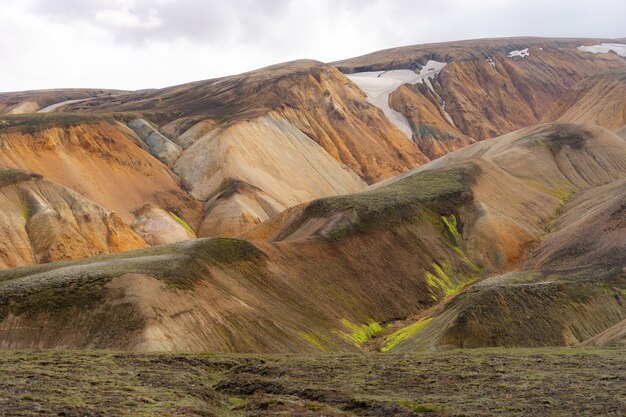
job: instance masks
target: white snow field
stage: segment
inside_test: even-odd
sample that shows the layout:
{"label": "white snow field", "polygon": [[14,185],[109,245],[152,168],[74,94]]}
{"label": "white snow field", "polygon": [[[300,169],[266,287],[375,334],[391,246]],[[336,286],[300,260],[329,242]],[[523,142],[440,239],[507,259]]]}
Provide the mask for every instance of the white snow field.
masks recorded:
{"label": "white snow field", "polygon": [[508,57],[510,58],[518,56],[523,58],[529,56],[529,48],[524,48],[526,49],[518,50],[514,50],[509,52]]}
{"label": "white snow field", "polygon": [[382,110],[386,117],[395,125],[410,139],[412,138],[412,132],[409,124],[405,117],[400,113],[392,109],[389,105],[389,95],[404,83],[412,84],[423,83],[436,95],[430,79],[436,77],[447,64],[446,63],[429,60],[426,65],[421,68],[419,74],[409,69],[398,70],[367,72],[356,73],[347,75],[349,79],[359,86],[366,95],[369,102]]}
{"label": "white snow field", "polygon": [[602,44],[590,46],[579,46],[577,49],[584,52],[597,53],[607,53],[612,50],[620,56],[626,57],[626,44],[612,43],[602,43]]}

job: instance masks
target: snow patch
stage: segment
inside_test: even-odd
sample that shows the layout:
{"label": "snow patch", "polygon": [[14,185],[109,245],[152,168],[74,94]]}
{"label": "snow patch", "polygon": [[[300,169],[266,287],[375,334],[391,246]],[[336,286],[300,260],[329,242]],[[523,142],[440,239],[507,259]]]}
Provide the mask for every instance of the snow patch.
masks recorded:
{"label": "snow patch", "polygon": [[395,125],[410,139],[412,138],[412,131],[406,118],[400,113],[392,109],[389,105],[389,95],[404,83],[412,84],[423,83],[438,97],[432,85],[431,80],[435,78],[447,64],[433,60],[429,60],[426,65],[422,67],[418,73],[407,69],[397,70],[354,73],[346,76],[361,88],[365,93],[369,102],[382,110],[386,117]]}
{"label": "snow patch", "polygon": [[526,49],[516,50],[510,51],[508,55],[509,58],[516,57],[518,56],[523,58],[529,56],[529,48],[524,48]]}
{"label": "snow patch", "polygon": [[619,55],[619,56],[626,57],[626,44],[612,43],[602,43],[602,44],[590,46],[579,46],[577,49],[584,52],[597,53],[607,53],[613,51]]}
{"label": "snow patch", "polygon": [[494,68],[496,68],[496,64],[494,60],[493,61],[492,57],[489,57],[486,59],[490,65]]}

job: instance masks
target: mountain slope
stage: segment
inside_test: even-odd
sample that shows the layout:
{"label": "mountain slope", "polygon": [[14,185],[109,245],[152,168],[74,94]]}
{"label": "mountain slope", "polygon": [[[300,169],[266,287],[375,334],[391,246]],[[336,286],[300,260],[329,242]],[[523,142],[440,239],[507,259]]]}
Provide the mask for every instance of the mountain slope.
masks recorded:
{"label": "mountain slope", "polygon": [[124,125],[109,118],[51,113],[39,115],[6,116],[0,120],[0,165],[33,171],[69,188],[120,216],[126,223],[131,223],[135,216],[133,212],[150,203],[176,213],[192,224],[197,224],[201,214],[198,202],[181,189],[174,174],[142,148],[142,142]]}
{"label": "mountain slope", "polygon": [[577,84],[559,99],[544,117],[544,121],[556,121],[587,124],[595,124],[616,131],[622,128],[626,128],[626,75],[626,69],[619,69],[594,75]]}
{"label": "mountain slope", "polygon": [[[91,100],[67,106],[64,110],[70,112],[140,112],[153,121],[164,127],[164,131],[176,132],[172,140],[201,120],[213,122],[213,126],[239,120],[251,120],[273,111],[279,114],[301,130],[339,161],[347,165],[367,181],[375,181],[401,172],[427,160],[415,146],[405,140],[398,130],[384,118],[377,109],[366,102],[362,93],[334,68],[319,62],[302,60],[277,65],[238,75],[188,84],[146,92],[138,92],[107,100]],[[195,142],[196,138],[186,138],[187,142]]]}
{"label": "mountain slope", "polygon": [[[422,95],[433,95],[437,99],[432,101],[438,111],[424,111],[416,114],[413,104],[417,98],[424,104],[424,99],[414,91],[411,95],[405,86],[392,95],[392,107],[410,121],[414,140],[427,155],[438,156],[445,149],[458,149],[468,143],[467,137],[478,140],[500,135],[538,122],[556,100],[577,82],[588,76],[613,68],[624,68],[626,59],[615,54],[586,52],[578,49],[579,45],[592,45],[611,40],[590,39],[509,38],[499,39],[486,39],[410,46],[380,51],[359,57],[332,63],[347,74],[382,71],[379,77],[392,76],[401,69],[429,73],[429,68],[433,69],[427,83],[415,84],[414,87],[428,85],[428,91],[422,88]],[[447,113],[450,120],[441,116]]]}
{"label": "mountain slope", "polygon": [[41,175],[25,171],[0,167],[0,205],[2,209],[0,231],[2,235],[0,250],[0,268],[13,267],[33,263],[42,263],[91,256],[104,253],[125,251],[148,246],[138,235],[116,215],[93,203],[68,189],[43,179]]}
{"label": "mountain slope", "polygon": [[7,114],[18,114],[53,111],[63,103],[74,102],[87,99],[111,97],[123,93],[122,91],[114,90],[90,89],[57,89],[55,90],[44,90],[26,91],[10,93],[0,93],[0,115]]}
{"label": "mountain slope", "polygon": [[[200,236],[236,235],[287,208],[319,197],[361,190],[365,185],[400,173],[428,161],[427,157],[374,107],[367,102],[362,92],[334,67],[313,61],[294,61],[235,76],[199,82],[158,90],[122,94],[103,99],[99,98],[68,104],[59,110],[86,113],[116,112],[134,128],[148,145],[153,155],[174,169],[196,198],[204,202],[204,219],[199,230]],[[228,187],[230,183],[245,184],[239,187]]]}
{"label": "mountain slope", "polygon": [[[386,349],[413,349],[412,335],[438,321],[437,309],[453,298],[444,323],[458,325],[468,307],[501,318],[450,330],[444,344],[432,343],[433,347],[574,343],[608,329],[625,318],[620,271],[596,266],[592,275],[566,270],[556,277],[529,270],[519,273],[531,286],[515,286],[515,281],[496,286],[480,283],[462,292],[463,287],[488,274],[518,268],[558,215],[571,192],[600,205],[615,185],[606,185],[626,176],[626,142],[605,129],[562,124],[551,124],[527,129],[457,151],[386,184],[355,194],[325,198],[291,209],[248,232],[246,237],[270,236],[267,242],[230,239],[206,239],[69,262],[18,268],[0,273],[1,315],[0,344],[5,347],[100,347],[139,350],[215,350],[281,352],[332,350],[354,350],[368,346],[372,337],[384,333],[379,340]],[[551,252],[565,247],[569,241],[559,226],[544,241]],[[517,322],[526,312],[524,305],[534,305],[543,315]],[[555,336],[565,321],[573,333],[562,340]],[[413,317],[428,318],[405,329],[397,326]],[[538,330],[524,333],[522,323]],[[608,258],[611,265],[619,266],[619,258]],[[620,237],[623,227],[618,225],[615,233]],[[438,334],[451,326],[436,327]],[[590,205],[579,204],[584,213]]]}
{"label": "mountain slope", "polygon": [[[289,207],[324,196],[359,191],[365,187],[366,183],[346,167],[340,164],[295,126],[279,115],[270,114],[252,120],[231,123],[228,127],[216,129],[191,145],[177,162],[174,168],[195,197],[208,202],[205,207],[205,219],[199,230],[199,235],[235,235],[275,215]],[[269,161],[278,161],[274,165]]]}

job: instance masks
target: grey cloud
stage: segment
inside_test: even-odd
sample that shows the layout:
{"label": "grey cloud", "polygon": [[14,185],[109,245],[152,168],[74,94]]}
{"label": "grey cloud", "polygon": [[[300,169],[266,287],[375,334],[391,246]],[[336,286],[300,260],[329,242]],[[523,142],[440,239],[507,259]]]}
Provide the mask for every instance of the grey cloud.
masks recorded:
{"label": "grey cloud", "polygon": [[[11,64],[0,67],[0,90],[66,86],[104,86],[116,88],[140,88],[169,85],[241,72],[262,66],[299,58],[333,61],[397,46],[483,37],[519,36],[608,37],[621,38],[626,36],[622,17],[626,16],[626,2],[621,0],[284,0],[22,0],[0,2],[0,56],[11,56]],[[40,70],[41,62],[54,62],[55,66]]]}
{"label": "grey cloud", "polygon": [[[31,5],[31,11],[64,24],[71,24],[77,21],[87,22],[108,31],[120,40],[127,41],[165,40],[175,38],[185,38],[197,41],[217,41],[231,37],[243,39],[254,39],[260,29],[260,25],[279,20],[281,14],[291,2],[290,0],[266,0],[262,1],[246,0],[214,1],[183,0],[175,1],[136,0],[124,3],[101,0],[38,0]],[[152,27],[128,27],[111,25],[97,19],[98,13],[116,11],[130,14],[140,21],[146,21],[152,17],[157,17],[161,24]]]}

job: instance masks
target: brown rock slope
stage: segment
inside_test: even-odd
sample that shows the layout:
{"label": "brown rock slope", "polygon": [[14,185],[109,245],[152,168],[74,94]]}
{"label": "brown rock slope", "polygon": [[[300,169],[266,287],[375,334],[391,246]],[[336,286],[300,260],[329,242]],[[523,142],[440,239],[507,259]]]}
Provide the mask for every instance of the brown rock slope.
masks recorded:
{"label": "brown rock slope", "polygon": [[379,110],[367,103],[362,92],[333,67],[314,61],[301,60],[277,65],[238,75],[198,82],[147,92],[138,92],[106,100],[92,100],[68,106],[65,111],[88,112],[100,111],[141,112],[152,117],[154,122],[164,125],[163,131],[181,135],[197,122],[205,120],[201,128],[195,129],[196,137],[185,138],[184,148],[211,129],[228,122],[239,120],[251,120],[274,111],[304,132],[336,159],[348,166],[367,181],[376,181],[404,171],[426,161],[425,157],[401,135],[399,131],[381,115]]}
{"label": "brown rock slope", "polygon": [[[626,59],[615,54],[607,53],[595,54],[578,50],[577,46],[597,44],[611,40],[589,39],[512,38],[499,39],[488,39],[410,46],[386,50],[334,63],[344,73],[409,69],[417,71],[424,69],[429,59],[448,64],[431,80],[434,91],[440,99],[433,110],[435,103],[422,88],[404,88],[391,95],[391,106],[410,120],[415,141],[428,156],[437,156],[448,149],[457,149],[468,143],[468,138],[480,140],[496,136],[539,122],[555,101],[573,85],[586,77],[611,68],[623,68],[626,64]],[[529,56],[509,56],[510,52],[526,50]],[[444,110],[449,113],[452,123],[443,118]]]}
{"label": "brown rock slope", "polygon": [[41,175],[16,169],[0,167],[0,204],[1,208],[0,231],[2,235],[0,251],[0,268],[13,267],[33,263],[41,263],[85,257],[105,253],[117,252],[146,247],[144,240],[140,237],[116,215],[82,197],[71,190],[43,179]]}
{"label": "brown rock slope", "polygon": [[430,158],[435,159],[455,150],[460,149],[475,142],[475,140],[461,132],[447,116],[438,96],[424,84],[404,84],[392,93],[389,98],[390,107],[396,110],[406,117],[413,133],[412,139],[423,153]]}
{"label": "brown rock slope", "polygon": [[161,134],[160,143],[174,142],[178,152],[151,152],[172,166],[195,197],[205,202],[205,217],[199,232],[200,236],[236,235],[287,208],[320,197],[361,190],[365,185],[403,172],[428,160],[416,146],[385,118],[381,111],[367,102],[363,93],[334,67],[313,61],[294,61],[235,76],[193,83],[160,90],[139,92],[116,96],[110,99],[84,101],[66,106],[64,110],[78,112],[127,112],[134,120],[138,115],[160,128],[160,132],[142,133],[150,123],[132,120],[130,124],[143,136],[154,138]]}
{"label": "brown rock slope", "polygon": [[577,84],[559,99],[544,117],[544,121],[557,121],[599,125],[613,131],[626,128],[626,69],[619,69],[594,75]]}
{"label": "brown rock slope", "polygon": [[200,214],[199,203],[179,187],[177,179],[168,168],[155,159],[144,149],[141,141],[127,127],[113,119],[60,113],[6,116],[0,120],[0,165],[33,171],[69,188],[120,216],[126,223],[131,223],[135,217],[133,212],[148,203],[175,213],[193,225],[197,225]]}
{"label": "brown rock slope", "polygon": [[[377,188],[355,194],[325,198],[289,210],[245,234],[249,237],[270,236],[267,242],[219,238],[199,240],[76,261],[19,268],[0,273],[0,345],[4,347],[106,347],[139,350],[215,350],[280,352],[332,350],[355,350],[376,342],[368,341],[390,323],[386,336],[376,338],[384,349],[417,349],[412,336],[437,320],[437,306],[479,277],[519,266],[559,214],[567,197],[574,191],[601,205],[593,191],[626,176],[626,142],[607,130],[551,123],[469,146]],[[428,347],[455,346],[571,344],[610,328],[625,318],[622,281],[613,266],[620,258],[611,258],[611,270],[595,264],[595,274],[580,274],[578,270],[555,271],[553,275],[531,272],[517,273],[522,286],[507,281],[500,287],[486,282],[484,292],[476,286],[455,296],[446,311],[456,312],[435,329],[449,336],[443,344],[438,336]],[[485,304],[474,311],[498,311],[492,326],[451,329],[455,323],[471,322],[473,316],[461,312],[480,302]],[[397,320],[420,316],[429,319],[398,330]],[[563,244],[555,227],[549,251],[557,251]],[[530,315],[524,306],[534,306],[543,315]],[[521,333],[526,324],[538,330]],[[499,335],[521,335],[517,339]]]}
{"label": "brown rock slope", "polygon": [[621,180],[582,192],[564,206],[562,215],[548,228],[553,230],[535,249],[521,271],[490,278],[476,285],[453,300],[439,312],[428,318],[423,318],[415,331],[394,347],[401,351],[450,347],[514,346],[603,345],[620,343],[624,338],[624,322],[626,314],[623,295],[626,282],[624,271],[626,264],[626,212],[626,180]]}

